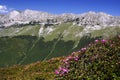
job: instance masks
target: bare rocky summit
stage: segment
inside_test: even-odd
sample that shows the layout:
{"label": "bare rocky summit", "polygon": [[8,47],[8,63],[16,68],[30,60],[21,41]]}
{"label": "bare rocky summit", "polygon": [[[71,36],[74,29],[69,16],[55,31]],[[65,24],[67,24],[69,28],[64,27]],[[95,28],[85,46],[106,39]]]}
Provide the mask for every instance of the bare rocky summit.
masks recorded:
{"label": "bare rocky summit", "polygon": [[13,25],[30,24],[36,24],[34,23],[41,24],[59,24],[67,22],[73,22],[73,24],[77,24],[77,25],[95,29],[99,29],[110,26],[120,26],[120,17],[118,16],[114,16],[101,12],[95,13],[97,12],[91,12],[91,11],[86,13],[80,14],[74,14],[70,13],[58,14],[60,15],[56,14],[51,14],[46,12],[42,12],[33,10],[28,10],[28,9],[24,11],[19,11],[15,10],[5,15],[0,15],[0,28],[9,27]]}

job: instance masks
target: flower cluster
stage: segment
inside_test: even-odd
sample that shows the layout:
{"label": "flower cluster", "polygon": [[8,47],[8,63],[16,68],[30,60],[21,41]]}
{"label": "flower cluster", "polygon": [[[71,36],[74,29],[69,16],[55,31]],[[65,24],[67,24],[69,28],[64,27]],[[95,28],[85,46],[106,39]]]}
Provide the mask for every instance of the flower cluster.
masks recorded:
{"label": "flower cluster", "polygon": [[68,73],[68,69],[66,68],[59,67],[59,69],[55,70],[55,74],[61,76],[67,73]]}
{"label": "flower cluster", "polygon": [[[74,52],[70,55],[65,58],[62,62],[62,64],[56,71],[55,69],[55,74],[59,76],[63,76],[68,73],[69,73],[70,69],[69,71],[70,65],[72,62],[78,62],[80,60],[80,56],[79,55],[83,53],[86,53],[84,52],[88,49],[85,47],[84,48],[80,48],[82,49],[77,52]],[[104,39],[100,40],[96,39],[95,42],[95,44],[100,43],[104,44],[108,41]],[[89,44],[90,47],[92,44]]]}
{"label": "flower cluster", "polygon": [[82,48],[81,50],[77,52],[73,52],[70,56],[66,57],[62,62],[62,64],[56,71],[55,69],[55,74],[59,76],[63,76],[69,72],[69,68],[71,63],[75,61],[76,62],[78,62],[80,58],[79,55],[80,54],[82,53],[80,52],[85,52],[87,48]]}
{"label": "flower cluster", "polygon": [[[92,43],[90,43],[87,47],[81,48],[82,49],[77,52],[74,52],[70,55],[64,58],[66,59],[62,60],[60,67],[56,70],[55,71],[56,77],[55,75],[56,80],[82,80],[86,79],[93,80],[99,80],[97,79],[103,80],[107,79],[110,80],[117,79],[119,75],[118,76],[119,64],[118,56],[120,52],[120,38],[116,38],[118,39],[108,40],[103,39],[99,40],[97,39]],[[111,75],[112,77],[109,76]],[[106,71],[108,72],[105,72]]]}
{"label": "flower cluster", "polygon": [[96,43],[100,42],[104,44],[105,43],[108,41],[104,39],[100,40],[96,39],[95,42]]}

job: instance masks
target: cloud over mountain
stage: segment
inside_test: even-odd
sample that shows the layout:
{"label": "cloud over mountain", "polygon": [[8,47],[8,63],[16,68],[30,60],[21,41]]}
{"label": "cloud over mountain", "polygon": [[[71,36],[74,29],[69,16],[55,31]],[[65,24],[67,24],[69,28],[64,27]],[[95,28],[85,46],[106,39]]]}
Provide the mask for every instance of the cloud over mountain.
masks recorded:
{"label": "cloud over mountain", "polygon": [[0,13],[4,13],[8,12],[8,10],[7,6],[3,5],[0,5]]}
{"label": "cloud over mountain", "polygon": [[0,13],[7,13],[12,10],[13,10],[13,8],[9,8],[5,5],[0,5]]}

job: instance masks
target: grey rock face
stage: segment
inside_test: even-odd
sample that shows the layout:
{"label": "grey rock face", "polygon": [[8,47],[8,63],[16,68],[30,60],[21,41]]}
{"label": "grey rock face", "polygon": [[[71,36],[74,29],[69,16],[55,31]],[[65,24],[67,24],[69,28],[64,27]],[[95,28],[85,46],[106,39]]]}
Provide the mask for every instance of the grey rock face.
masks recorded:
{"label": "grey rock face", "polygon": [[91,12],[80,14],[79,15],[70,13],[71,14],[62,14],[60,15],[50,14],[46,12],[43,12],[31,10],[27,10],[20,12],[15,10],[13,11],[8,14],[4,15],[0,15],[0,28],[3,27],[1,28],[5,27],[9,27],[13,25],[30,24],[44,24],[42,23],[50,25],[53,24],[51,25],[58,24],[68,22],[74,22],[72,23],[76,24],[80,26],[84,26],[86,27],[88,26],[94,28],[101,28],[99,27],[103,28],[109,26],[120,26],[120,17],[113,16],[102,12],[97,13],[93,12]]}

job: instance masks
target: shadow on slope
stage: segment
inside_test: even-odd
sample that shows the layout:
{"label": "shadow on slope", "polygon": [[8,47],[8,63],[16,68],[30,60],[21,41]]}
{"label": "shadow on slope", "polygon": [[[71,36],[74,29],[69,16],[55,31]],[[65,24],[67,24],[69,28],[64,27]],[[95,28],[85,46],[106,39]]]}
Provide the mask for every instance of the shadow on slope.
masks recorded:
{"label": "shadow on slope", "polygon": [[[85,46],[96,38],[91,38],[90,36],[86,36],[81,38],[77,47],[75,48],[73,48],[73,47],[75,43],[75,42],[71,40],[69,41],[65,41],[60,38],[55,39],[51,41],[45,42],[43,37],[40,38],[40,39],[35,36],[21,36],[9,37],[5,36],[7,37],[1,37],[0,40],[0,67],[5,67],[14,65],[19,64],[25,64],[34,63],[32,62],[47,60],[54,57],[62,56],[66,56],[70,54],[71,52],[76,51]],[[99,38],[98,36],[97,38]],[[36,42],[37,40],[37,44]]]}

